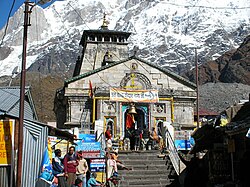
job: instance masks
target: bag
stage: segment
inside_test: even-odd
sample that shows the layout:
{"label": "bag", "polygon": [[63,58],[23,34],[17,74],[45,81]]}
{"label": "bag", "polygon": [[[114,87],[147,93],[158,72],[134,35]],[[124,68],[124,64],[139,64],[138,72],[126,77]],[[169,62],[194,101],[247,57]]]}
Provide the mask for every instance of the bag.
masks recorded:
{"label": "bag", "polygon": [[118,177],[118,172],[114,172],[113,175],[113,177]]}
{"label": "bag", "polygon": [[40,178],[41,178],[47,181],[52,182],[54,178],[54,175],[50,172],[49,172],[46,170],[44,170],[39,177]]}

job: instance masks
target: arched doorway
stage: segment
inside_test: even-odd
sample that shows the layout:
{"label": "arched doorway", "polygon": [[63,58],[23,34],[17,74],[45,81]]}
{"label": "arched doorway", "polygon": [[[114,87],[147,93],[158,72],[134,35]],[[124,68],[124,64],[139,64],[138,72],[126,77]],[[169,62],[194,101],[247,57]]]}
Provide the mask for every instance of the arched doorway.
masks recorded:
{"label": "arched doorway", "polygon": [[145,116],[144,112],[140,109],[136,109],[137,114],[135,116],[135,128],[137,129],[138,128],[143,129],[143,128],[145,124]]}
{"label": "arched doorway", "polygon": [[106,122],[106,127],[105,132],[108,128],[109,126],[110,130],[111,133],[113,139],[116,133],[115,131],[115,127],[114,124],[115,126],[113,119],[108,119]]}
{"label": "arched doorway", "polygon": [[[137,105],[136,110],[137,114],[133,114],[132,118],[134,119],[133,128],[137,129],[138,128],[143,129],[145,125],[146,127],[147,128],[149,127],[148,123],[149,121],[147,111],[148,113],[148,107],[146,106],[140,106],[138,107]],[[124,113],[123,118],[124,123],[123,127],[124,137],[128,137],[127,131],[126,130],[126,126],[128,118],[129,107],[127,107]]]}

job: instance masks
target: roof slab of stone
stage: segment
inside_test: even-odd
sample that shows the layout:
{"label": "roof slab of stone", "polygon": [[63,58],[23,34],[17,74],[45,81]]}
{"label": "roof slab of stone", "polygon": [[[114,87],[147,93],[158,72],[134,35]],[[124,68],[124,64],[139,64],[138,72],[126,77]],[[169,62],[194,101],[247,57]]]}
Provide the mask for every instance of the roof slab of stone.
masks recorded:
{"label": "roof slab of stone", "polygon": [[196,89],[196,85],[192,82],[169,70],[165,68],[163,68],[150,62],[146,61],[135,56],[134,56],[127,58],[127,59],[111,63],[111,64],[96,69],[80,75],[73,77],[69,79],[65,80],[65,86],[66,86],[71,83],[78,80],[82,79],[99,72],[112,67],[123,63],[135,59],[133,60],[137,60],[150,66],[157,69],[175,80],[193,89]]}

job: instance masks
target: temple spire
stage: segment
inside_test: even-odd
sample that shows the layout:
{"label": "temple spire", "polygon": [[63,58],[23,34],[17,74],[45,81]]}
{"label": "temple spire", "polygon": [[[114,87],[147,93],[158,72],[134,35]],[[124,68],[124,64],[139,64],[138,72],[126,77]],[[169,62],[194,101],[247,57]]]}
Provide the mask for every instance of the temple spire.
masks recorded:
{"label": "temple spire", "polygon": [[102,30],[108,30],[108,21],[106,19],[106,14],[104,11],[103,19],[103,23],[101,27]]}

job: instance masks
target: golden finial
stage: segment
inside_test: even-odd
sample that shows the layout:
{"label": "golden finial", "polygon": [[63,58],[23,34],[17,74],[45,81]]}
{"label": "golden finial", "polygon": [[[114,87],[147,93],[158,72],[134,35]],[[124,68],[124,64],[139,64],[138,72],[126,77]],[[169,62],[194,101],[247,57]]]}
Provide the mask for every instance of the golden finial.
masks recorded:
{"label": "golden finial", "polygon": [[101,27],[103,30],[107,30],[108,28],[108,21],[106,19],[106,15],[107,15],[104,11],[103,19],[103,23]]}

